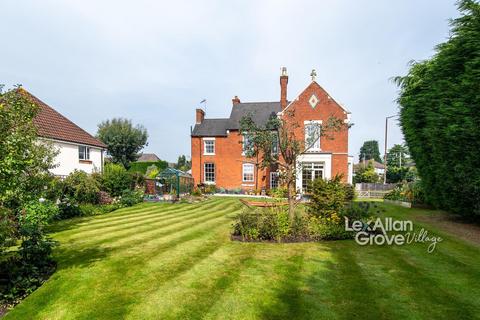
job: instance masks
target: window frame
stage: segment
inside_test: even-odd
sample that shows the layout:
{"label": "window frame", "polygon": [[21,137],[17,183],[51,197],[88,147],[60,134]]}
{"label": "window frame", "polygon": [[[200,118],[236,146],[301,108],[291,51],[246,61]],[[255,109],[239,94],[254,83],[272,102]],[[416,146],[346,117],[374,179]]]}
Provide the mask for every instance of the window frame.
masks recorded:
{"label": "window frame", "polygon": [[[216,181],[216,168],[215,163],[211,162],[205,162],[203,166],[203,179],[204,183],[209,184],[214,184]],[[208,172],[208,174],[214,175],[213,176],[213,180],[207,180],[207,169],[207,165],[211,165],[213,168],[213,172]]]}
{"label": "window frame", "polygon": [[[90,147],[85,145],[79,145],[78,148],[78,155],[79,161],[91,161],[90,156]],[[84,148],[84,151],[82,151],[82,148]],[[83,159],[81,156],[83,153]]]}
{"label": "window frame", "polygon": [[315,125],[318,126],[319,130],[320,130],[318,139],[315,142],[310,148],[306,149],[306,152],[316,152],[321,151],[321,130],[322,120],[307,120],[309,121],[304,121],[304,141],[307,148],[307,141],[310,137],[310,133],[309,129],[311,125]]}
{"label": "window frame", "polygon": [[[215,138],[203,138],[203,155],[215,155],[216,147]],[[207,142],[212,142],[213,152],[208,152],[207,149]]]}
{"label": "window frame", "polygon": [[[270,173],[270,189],[277,189],[279,186],[279,172],[277,171],[273,171],[271,172]],[[272,181],[275,181],[276,186],[273,186]]]}
{"label": "window frame", "polygon": [[[255,182],[255,165],[252,163],[243,163],[242,166],[242,182],[249,183]],[[251,180],[246,180],[245,178],[247,173],[249,175],[251,174]],[[251,167],[251,173],[250,172],[246,172],[245,169],[247,167]]]}

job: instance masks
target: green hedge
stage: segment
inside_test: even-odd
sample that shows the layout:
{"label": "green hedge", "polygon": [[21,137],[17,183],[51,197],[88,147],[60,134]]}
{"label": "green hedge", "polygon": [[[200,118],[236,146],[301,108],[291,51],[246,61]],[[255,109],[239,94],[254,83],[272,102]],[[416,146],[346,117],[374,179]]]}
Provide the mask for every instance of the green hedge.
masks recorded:
{"label": "green hedge", "polygon": [[143,174],[145,174],[148,167],[152,165],[156,165],[160,172],[168,167],[168,162],[166,161],[161,160],[159,161],[139,162],[132,162],[130,167],[128,171],[131,172],[139,172]]}
{"label": "green hedge", "polygon": [[479,88],[480,66],[480,4],[474,1],[459,1],[461,16],[453,21],[449,40],[437,47],[436,53],[431,59],[413,64],[407,76],[397,79],[401,90],[398,101],[400,105],[400,121],[404,135],[412,157],[415,161],[425,192],[426,202],[449,211],[480,220],[480,115],[479,111],[480,101]]}

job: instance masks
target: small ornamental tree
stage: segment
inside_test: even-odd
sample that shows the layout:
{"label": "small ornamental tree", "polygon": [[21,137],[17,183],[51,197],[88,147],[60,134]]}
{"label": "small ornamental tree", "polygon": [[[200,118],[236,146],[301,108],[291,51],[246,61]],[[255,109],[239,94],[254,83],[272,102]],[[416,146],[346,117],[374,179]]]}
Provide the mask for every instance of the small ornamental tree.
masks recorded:
{"label": "small ornamental tree", "polygon": [[342,130],[348,130],[350,125],[346,124],[343,120],[331,115],[323,125],[316,124],[314,128],[310,128],[310,132],[314,132],[305,140],[303,135],[298,136],[300,126],[295,119],[294,110],[288,110],[280,117],[272,116],[264,126],[259,126],[254,120],[254,114],[248,114],[241,119],[240,124],[240,129],[246,138],[244,148],[246,157],[254,159],[257,166],[263,168],[278,167],[279,179],[280,184],[285,185],[288,191],[287,195],[289,208],[289,217],[292,221],[295,216],[296,199],[297,191],[295,187],[296,179],[298,172],[302,169],[297,166],[297,157],[309,150],[320,137],[324,136],[333,140],[333,133]]}

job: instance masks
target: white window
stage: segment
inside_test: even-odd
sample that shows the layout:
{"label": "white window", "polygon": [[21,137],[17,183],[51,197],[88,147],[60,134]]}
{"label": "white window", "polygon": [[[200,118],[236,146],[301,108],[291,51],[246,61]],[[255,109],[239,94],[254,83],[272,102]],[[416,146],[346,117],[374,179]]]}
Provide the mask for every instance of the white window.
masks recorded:
{"label": "white window", "polygon": [[215,153],[215,138],[205,138],[203,139],[204,143],[204,155],[214,155]]}
{"label": "white window", "polygon": [[242,155],[245,155],[247,152],[252,151],[253,147],[253,143],[250,136],[247,134],[243,134],[243,140],[242,151]]}
{"label": "white window", "polygon": [[313,151],[320,151],[320,141],[321,125],[321,121],[306,121],[304,122],[305,132],[305,146],[307,150],[308,151],[312,152]]}
{"label": "white window", "polygon": [[204,182],[210,183],[214,183],[215,181],[215,164],[213,163],[205,163],[204,166]]}
{"label": "white window", "polygon": [[250,163],[244,163],[243,166],[243,182],[253,182],[254,180],[254,165]]}
{"label": "white window", "polygon": [[90,160],[90,148],[86,146],[80,146],[78,147],[79,155],[79,160]]}
{"label": "white window", "polygon": [[270,189],[274,189],[278,188],[279,184],[279,173],[277,172],[270,172]]}

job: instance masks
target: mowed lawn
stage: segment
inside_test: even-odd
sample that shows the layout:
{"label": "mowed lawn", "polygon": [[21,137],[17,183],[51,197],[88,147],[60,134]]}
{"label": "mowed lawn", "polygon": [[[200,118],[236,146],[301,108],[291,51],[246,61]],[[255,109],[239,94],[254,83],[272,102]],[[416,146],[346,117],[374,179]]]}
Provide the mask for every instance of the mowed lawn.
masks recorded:
{"label": "mowed lawn", "polygon": [[[294,244],[250,243],[231,242],[229,235],[232,219],[242,206],[238,199],[226,198],[214,198],[198,204],[143,204],[101,216],[58,223],[52,236],[60,243],[55,250],[55,257],[59,263],[57,272],[42,286],[6,315],[6,319],[297,319],[458,319],[480,318],[480,251],[478,247],[455,238],[424,224],[427,229],[445,238],[432,254],[427,254],[427,244],[400,246],[359,246],[353,240]],[[388,210],[385,214],[400,218],[432,213],[427,211],[383,205]]]}

